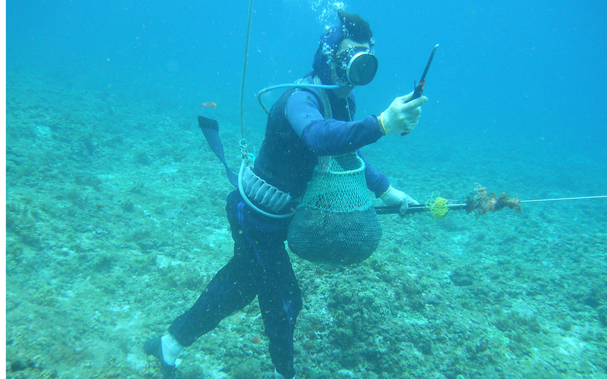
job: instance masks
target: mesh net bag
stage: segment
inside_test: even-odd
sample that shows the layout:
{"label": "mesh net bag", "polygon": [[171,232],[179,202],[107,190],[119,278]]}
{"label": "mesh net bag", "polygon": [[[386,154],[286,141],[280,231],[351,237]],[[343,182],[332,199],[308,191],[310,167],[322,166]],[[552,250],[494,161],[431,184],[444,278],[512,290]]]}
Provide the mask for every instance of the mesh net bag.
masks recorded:
{"label": "mesh net bag", "polygon": [[381,227],[366,186],[364,161],[354,152],[345,155],[334,157],[320,157],[312,179],[289,227],[288,234],[288,247],[299,256],[310,261],[345,265],[362,262],[370,256],[377,247],[382,233]]}

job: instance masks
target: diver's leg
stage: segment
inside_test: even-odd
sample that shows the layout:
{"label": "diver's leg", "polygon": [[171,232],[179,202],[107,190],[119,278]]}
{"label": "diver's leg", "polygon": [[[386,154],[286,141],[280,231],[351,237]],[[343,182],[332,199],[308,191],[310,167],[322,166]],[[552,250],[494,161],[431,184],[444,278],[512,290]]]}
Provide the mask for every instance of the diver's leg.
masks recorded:
{"label": "diver's leg", "polygon": [[232,230],[232,236],[234,240],[234,256],[215,276],[193,306],[181,316],[177,317],[169,328],[169,334],[164,336],[151,339],[144,344],[144,350],[148,355],[152,355],[159,359],[161,366],[161,372],[163,379],[171,379],[175,378],[176,369],[175,364],[177,357],[183,348],[192,344],[199,337],[216,327],[222,319],[239,309],[243,308],[253,300],[257,294],[262,273],[255,251],[243,230],[241,199],[237,192],[229,194],[226,209]]}
{"label": "diver's leg", "polygon": [[221,320],[238,310],[243,308],[253,300],[257,294],[257,273],[251,273],[251,261],[240,256],[235,256],[214,277],[192,307],[183,314],[175,319],[169,328],[169,332],[182,346],[189,346],[194,343],[196,339],[215,328]]}
{"label": "diver's leg", "polygon": [[261,278],[261,272],[254,250],[247,240],[239,221],[237,205],[240,198],[231,194],[228,198],[227,211],[234,241],[234,256],[214,277],[192,307],[176,319],[169,328],[169,332],[182,346],[190,346],[198,338],[216,327],[222,319],[228,316],[238,309],[242,309],[254,299],[258,292],[259,282]]}
{"label": "diver's leg", "polygon": [[258,284],[258,297],[266,332],[270,341],[270,355],[278,373],[289,379],[295,375],[293,364],[293,335],[296,319],[302,307],[301,294],[285,245],[289,223],[289,219],[273,219],[263,216],[240,203],[239,221],[244,227],[244,236],[253,250],[260,270],[260,280]]}
{"label": "diver's leg", "polygon": [[152,355],[159,359],[161,366],[160,371],[163,379],[174,379],[176,370],[175,362],[182,349],[194,343],[197,338],[216,327],[221,320],[236,310],[243,308],[256,297],[260,275],[256,260],[251,255],[241,241],[235,241],[235,255],[214,277],[192,308],[176,318],[169,328],[169,334],[162,337],[153,338],[144,344],[144,350],[148,355]]}
{"label": "diver's leg", "polygon": [[297,317],[302,307],[301,293],[287,253],[283,244],[272,246],[273,250],[268,251],[264,254],[265,271],[260,284],[258,297],[266,332],[270,342],[269,348],[272,361],[278,372],[286,378],[292,378],[295,374],[293,348],[293,334]]}

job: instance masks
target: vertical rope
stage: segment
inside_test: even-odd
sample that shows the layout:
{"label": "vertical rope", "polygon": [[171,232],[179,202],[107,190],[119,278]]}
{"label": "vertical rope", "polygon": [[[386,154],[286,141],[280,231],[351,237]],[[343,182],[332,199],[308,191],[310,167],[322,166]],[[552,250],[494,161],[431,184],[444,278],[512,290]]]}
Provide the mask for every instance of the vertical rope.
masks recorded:
{"label": "vertical rope", "polygon": [[246,73],[248,56],[249,41],[252,12],[253,0],[250,0],[249,3],[248,17],[247,24],[245,45],[244,54],[244,59],[242,75],[241,83],[240,96],[240,113],[241,135],[241,139],[245,140],[244,123],[244,90]]}

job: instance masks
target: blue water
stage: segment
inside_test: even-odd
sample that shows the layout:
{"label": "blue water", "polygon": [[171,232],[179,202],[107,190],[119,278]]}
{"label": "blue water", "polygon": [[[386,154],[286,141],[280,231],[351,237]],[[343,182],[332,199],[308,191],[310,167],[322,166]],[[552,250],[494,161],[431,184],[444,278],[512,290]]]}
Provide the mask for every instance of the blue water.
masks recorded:
{"label": "blue water", "polygon": [[[217,119],[230,165],[239,164],[240,98],[248,1],[125,1],[9,0],[7,7],[7,340],[8,377],[154,377],[157,367],[141,350],[143,340],[165,332],[170,321],[190,307],[210,279],[230,258],[233,246],[224,212],[225,196],[232,190],[218,161],[206,145],[195,120],[199,114]],[[605,377],[607,308],[606,199],[526,203],[520,216],[508,209],[478,217],[455,211],[442,221],[424,215],[401,219],[393,215],[380,218],[384,232],[378,251],[364,264],[334,270],[291,257],[305,295],[306,310],[298,318],[296,367],[302,378],[350,377],[397,378]],[[462,201],[478,182],[495,193],[506,191],[522,200],[607,195],[607,22],[607,5],[601,2],[543,1],[347,1],[345,10],[359,14],[372,25],[380,68],[373,83],[356,89],[358,118],[381,113],[396,97],[409,93],[420,77],[433,47],[440,44],[425,83],[426,102],[418,127],[408,136],[385,137],[364,149],[366,158],[398,187],[424,203],[438,195]],[[254,94],[266,86],[292,82],[310,72],[320,33],[334,20],[330,0],[258,0],[254,2],[244,96],[245,134],[254,151],[259,151],[266,120]],[[185,378],[274,377],[256,303],[231,316],[184,353]],[[268,105],[281,94],[279,90],[265,96]],[[205,102],[217,103],[215,109],[201,106]]]}
{"label": "blue water", "polygon": [[[374,83],[358,90],[360,115],[382,112],[394,96],[408,92],[419,78],[431,49],[438,42],[440,46],[427,80],[426,93],[430,101],[424,108],[425,133],[444,135],[454,141],[487,132],[486,142],[499,149],[501,139],[530,142],[540,148],[548,144],[563,153],[580,153],[596,159],[607,158],[607,138],[603,128],[607,123],[607,73],[603,64],[607,59],[607,25],[602,21],[607,13],[607,6],[601,2],[539,1],[436,1],[428,2],[350,1],[345,3],[348,11],[359,13],[371,23],[375,37],[380,69]],[[7,3],[7,62],[9,73],[16,67],[42,73],[85,88],[136,94],[171,106],[193,107],[204,101],[214,101],[233,114],[237,114],[247,12],[247,1],[192,2],[188,1],[115,1],[99,2],[39,1],[26,0]],[[247,110],[257,112],[253,94],[267,85],[293,81],[310,70],[312,58],[325,21],[319,18],[329,2],[275,1],[255,1],[246,89]]]}

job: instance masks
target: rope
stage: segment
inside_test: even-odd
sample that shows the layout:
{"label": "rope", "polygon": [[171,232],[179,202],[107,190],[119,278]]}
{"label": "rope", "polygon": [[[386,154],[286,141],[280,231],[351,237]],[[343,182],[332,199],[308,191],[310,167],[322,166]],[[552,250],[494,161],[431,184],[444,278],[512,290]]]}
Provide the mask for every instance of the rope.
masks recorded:
{"label": "rope", "polygon": [[241,135],[241,139],[245,140],[244,123],[244,90],[246,74],[248,55],[249,41],[251,24],[252,14],[253,0],[250,0],[249,3],[248,17],[247,24],[245,45],[244,54],[244,58],[242,76],[241,82],[240,97],[240,113]]}

